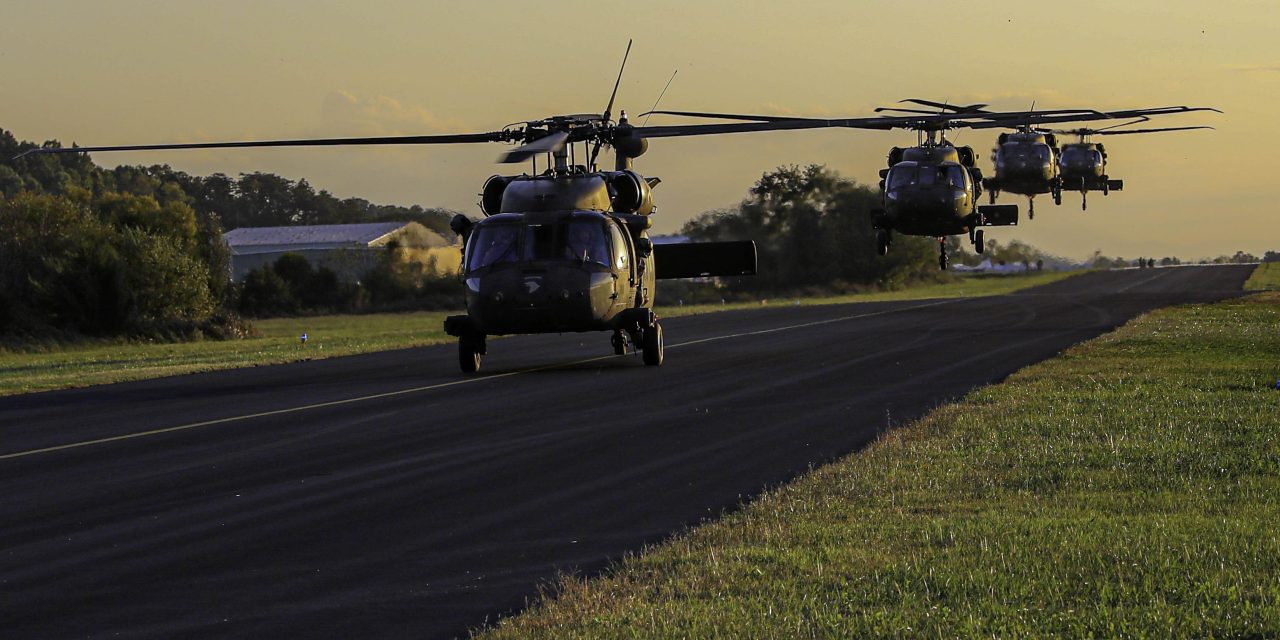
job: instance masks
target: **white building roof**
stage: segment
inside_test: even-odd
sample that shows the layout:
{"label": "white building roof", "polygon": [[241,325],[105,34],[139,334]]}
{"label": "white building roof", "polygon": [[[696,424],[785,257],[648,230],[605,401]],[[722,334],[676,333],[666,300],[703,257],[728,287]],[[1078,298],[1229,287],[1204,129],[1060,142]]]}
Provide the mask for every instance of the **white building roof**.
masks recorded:
{"label": "white building roof", "polygon": [[233,250],[237,248],[267,245],[275,246],[288,245],[313,246],[318,245],[353,245],[368,246],[379,239],[406,226],[408,222],[381,222],[377,223],[270,227],[242,227],[224,233],[224,239]]}

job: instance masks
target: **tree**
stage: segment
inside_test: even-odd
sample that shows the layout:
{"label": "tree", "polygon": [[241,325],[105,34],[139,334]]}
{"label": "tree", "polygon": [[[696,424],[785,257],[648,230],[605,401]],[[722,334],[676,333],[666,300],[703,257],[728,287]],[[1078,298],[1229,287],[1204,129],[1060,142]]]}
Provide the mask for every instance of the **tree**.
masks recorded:
{"label": "tree", "polygon": [[937,277],[935,245],[930,239],[898,235],[888,257],[875,256],[870,210],[879,205],[879,192],[847,179],[819,164],[805,167],[785,166],[763,175],[750,189],[748,198],[735,208],[706,212],[683,226],[681,233],[697,240],[751,239],[757,243],[759,267],[757,276],[736,281],[733,286],[752,290],[779,291],[811,286],[842,286],[847,283],[896,288],[908,280]]}

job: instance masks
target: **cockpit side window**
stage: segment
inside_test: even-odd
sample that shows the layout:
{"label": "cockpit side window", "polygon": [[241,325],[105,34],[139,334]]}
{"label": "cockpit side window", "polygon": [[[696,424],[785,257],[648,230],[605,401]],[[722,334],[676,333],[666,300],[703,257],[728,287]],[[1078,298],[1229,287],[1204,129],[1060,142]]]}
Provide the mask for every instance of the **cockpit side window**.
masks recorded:
{"label": "cockpit side window", "polygon": [[620,270],[625,270],[629,268],[630,263],[627,239],[623,235],[617,224],[609,224],[609,228],[614,251],[613,252],[615,267]]}
{"label": "cockpit side window", "polygon": [[954,165],[948,165],[946,168],[946,174],[949,181],[953,187],[963,190],[967,188],[967,173],[962,166]]}
{"label": "cockpit side window", "polygon": [[467,257],[467,270],[470,271],[500,263],[517,261],[519,257],[517,241],[519,236],[520,226],[512,224],[481,225],[474,231]]}

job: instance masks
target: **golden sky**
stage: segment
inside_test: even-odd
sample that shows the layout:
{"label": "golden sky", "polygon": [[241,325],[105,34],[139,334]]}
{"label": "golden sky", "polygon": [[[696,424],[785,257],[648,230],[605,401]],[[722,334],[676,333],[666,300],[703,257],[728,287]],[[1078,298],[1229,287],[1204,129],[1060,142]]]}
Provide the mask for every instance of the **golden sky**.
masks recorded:
{"label": "golden sky", "polygon": [[[1216,106],[1227,113],[1164,117],[1158,126],[1210,124],[1217,130],[1108,138],[1109,174],[1126,182],[1122,193],[1091,194],[1089,211],[1080,212],[1078,194],[1065,193],[1061,208],[1041,197],[1034,222],[1025,220],[1025,199],[1002,195],[1001,202],[1022,204],[1023,225],[988,233],[1000,241],[1017,238],[1062,255],[1083,259],[1098,248],[1108,255],[1199,257],[1280,249],[1280,215],[1276,215],[1276,111],[1280,103],[1280,1],[1013,2],[841,1],[766,3],[716,1],[368,2],[92,2],[8,0],[0,12],[0,75],[5,86],[0,125],[21,139],[90,145],[487,131],[521,119],[603,110],[628,38],[636,39],[616,105],[634,114],[649,109],[673,71],[679,70],[662,108],[854,117],[906,97],[992,104],[992,108],[1130,108],[1179,104]],[[402,148],[186,151],[95,155],[100,165],[165,163],[197,175],[265,171],[307,181],[340,197],[357,196],[381,203],[452,207],[477,216],[476,195],[486,176],[508,169],[493,162],[504,147],[494,144]],[[701,211],[734,205],[761,174],[783,164],[823,163],[861,182],[874,183],[888,147],[913,143],[913,133],[827,130],[655,140],[636,166],[645,175],[660,176],[655,230],[669,233]],[[952,139],[980,150],[980,166],[991,175],[988,153],[997,133],[961,131]]]}

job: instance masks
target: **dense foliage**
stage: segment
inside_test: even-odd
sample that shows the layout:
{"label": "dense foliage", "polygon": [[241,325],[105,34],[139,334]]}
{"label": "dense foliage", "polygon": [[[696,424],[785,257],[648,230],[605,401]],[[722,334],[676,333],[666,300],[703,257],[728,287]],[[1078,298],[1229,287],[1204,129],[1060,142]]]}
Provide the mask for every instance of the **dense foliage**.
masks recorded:
{"label": "dense foliage", "polygon": [[357,283],[341,282],[333,271],[325,267],[314,268],[302,255],[290,253],[283,255],[273,263],[248,272],[240,286],[239,311],[247,316],[257,318],[281,316],[404,310],[430,310],[459,307],[463,296],[456,278],[442,274],[430,264],[417,260],[410,250],[392,246],[385,251],[376,265]]}
{"label": "dense foliage", "polygon": [[751,188],[748,197],[736,207],[704,213],[686,224],[680,232],[695,240],[727,240],[752,239],[758,244],[758,275],[733,281],[731,289],[764,292],[789,292],[813,287],[843,290],[852,285],[874,286],[886,289],[898,288],[911,281],[938,279],[936,244],[932,239],[897,235],[888,257],[875,254],[870,210],[880,203],[876,189],[856,183],[823,166],[781,167],[762,176]]}
{"label": "dense foliage", "polygon": [[[450,210],[375,205],[358,198],[339,199],[324,191],[317,192],[304,180],[294,181],[266,173],[242,174],[237,180],[218,173],[202,179],[162,165],[100,168],[85,154],[45,154],[13,157],[36,146],[0,129],[0,337],[21,339],[54,335],[129,335],[169,339],[240,334],[247,329],[234,313],[241,308],[258,315],[312,311],[358,311],[405,304],[429,289],[390,265],[376,269],[363,289],[338,285],[332,273],[287,260],[281,270],[291,280],[249,283],[246,301],[229,281],[230,254],[221,236],[225,228],[414,220],[450,239]],[[264,299],[275,286],[279,299]],[[61,146],[54,140],[43,146]]]}
{"label": "dense foliage", "polygon": [[[14,156],[38,146],[32,143],[18,141],[8,132],[0,129],[0,193],[9,199],[21,191],[62,195],[85,189],[94,197],[111,192],[153,197],[162,202],[171,199],[181,199],[200,215],[217,215],[224,230],[246,227],[353,223],[391,221],[416,221],[448,238],[454,237],[447,223],[456,212],[443,209],[378,205],[359,198],[339,199],[323,190],[317,192],[304,180],[294,181],[268,173],[241,174],[237,180],[219,173],[206,177],[192,176],[164,165],[124,166],[109,169],[97,168],[86,154],[40,154],[13,160]],[[42,146],[61,146],[57,141],[49,141]]]}

